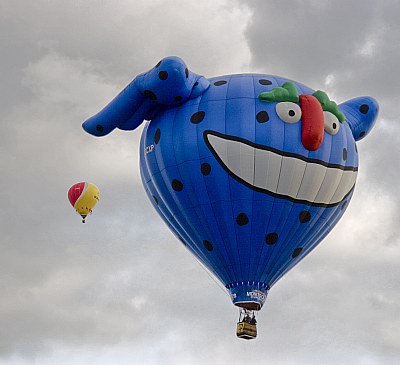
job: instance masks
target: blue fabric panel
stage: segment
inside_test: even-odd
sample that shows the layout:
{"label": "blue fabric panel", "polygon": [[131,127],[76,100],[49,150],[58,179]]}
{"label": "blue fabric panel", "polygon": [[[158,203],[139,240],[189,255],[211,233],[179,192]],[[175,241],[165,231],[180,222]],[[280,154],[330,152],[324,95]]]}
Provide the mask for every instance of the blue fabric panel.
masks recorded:
{"label": "blue fabric panel", "polygon": [[[154,206],[174,232],[194,254],[229,290],[234,303],[250,301],[263,305],[268,290],[287,272],[311,252],[331,230],[343,214],[352,195],[351,186],[346,190],[342,183],[347,180],[354,183],[358,165],[358,156],[350,123],[344,120],[335,136],[325,132],[323,143],[317,151],[309,151],[303,146],[301,136],[301,119],[295,123],[288,123],[280,119],[276,111],[277,102],[262,102],[257,97],[262,92],[269,91],[289,80],[269,75],[247,74],[216,77],[210,80],[210,87],[202,94],[176,107],[171,106],[157,113],[145,130],[141,150],[142,178]],[[313,90],[301,84],[295,83],[299,94],[313,94]],[[336,202],[329,202],[343,190],[347,193]],[[335,181],[330,189],[329,182],[333,175]],[[158,204],[154,203],[154,196],[158,197]]]}

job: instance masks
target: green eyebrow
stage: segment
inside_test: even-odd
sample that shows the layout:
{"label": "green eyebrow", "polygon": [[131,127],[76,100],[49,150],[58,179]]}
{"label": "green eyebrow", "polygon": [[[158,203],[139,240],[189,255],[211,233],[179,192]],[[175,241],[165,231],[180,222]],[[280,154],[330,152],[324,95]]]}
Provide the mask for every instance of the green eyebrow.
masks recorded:
{"label": "green eyebrow", "polygon": [[312,95],[318,99],[323,109],[323,111],[327,111],[335,115],[341,123],[345,120],[345,116],[339,109],[337,105],[334,101],[331,101],[326,93],[320,90],[317,91],[313,93],[314,94]]}
{"label": "green eyebrow", "polygon": [[[259,100],[266,102],[299,102],[299,95],[296,88],[295,84],[291,82],[286,82],[280,87],[276,87],[270,91],[259,94]],[[336,116],[341,123],[345,120],[345,116],[339,109],[337,105],[334,101],[331,101],[326,93],[320,90],[318,90],[312,94],[320,103],[322,107],[323,111],[327,111],[331,113]]]}
{"label": "green eyebrow", "polygon": [[295,85],[291,82],[285,82],[281,87],[277,87],[272,90],[268,92],[264,92],[259,95],[259,100],[267,102],[274,102],[272,101],[281,102],[287,101],[292,102],[299,102],[299,96]]}

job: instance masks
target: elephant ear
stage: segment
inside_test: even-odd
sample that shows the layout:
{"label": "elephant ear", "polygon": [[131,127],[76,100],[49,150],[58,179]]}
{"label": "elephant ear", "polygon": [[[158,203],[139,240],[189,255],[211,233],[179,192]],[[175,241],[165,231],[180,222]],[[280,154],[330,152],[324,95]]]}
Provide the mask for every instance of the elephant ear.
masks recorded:
{"label": "elephant ear", "polygon": [[365,137],[370,131],[373,127],[375,123],[379,110],[379,106],[377,102],[374,98],[367,96],[363,96],[361,97],[355,98],[347,101],[339,105],[339,109],[345,114],[346,118],[352,132],[354,139],[358,141]]}

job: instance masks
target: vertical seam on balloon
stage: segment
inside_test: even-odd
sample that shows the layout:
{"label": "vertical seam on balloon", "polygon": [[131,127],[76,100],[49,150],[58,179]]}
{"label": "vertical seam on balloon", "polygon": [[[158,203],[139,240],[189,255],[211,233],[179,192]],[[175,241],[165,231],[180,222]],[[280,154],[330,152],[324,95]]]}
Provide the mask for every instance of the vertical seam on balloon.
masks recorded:
{"label": "vertical seam on balloon", "polygon": [[[267,282],[266,280],[262,280],[263,275],[271,255],[271,248],[267,245],[265,241],[268,230],[269,225],[270,225],[272,214],[269,214],[268,221],[265,228],[263,229],[267,232],[264,235],[264,236],[262,244],[262,248],[257,269],[257,273],[256,276],[261,280],[265,282]],[[261,266],[261,258],[263,257],[263,253],[265,250],[265,260],[264,258],[265,266],[264,264],[262,269]],[[275,198],[271,201],[272,209],[271,207],[271,212],[273,211],[273,207],[275,202]],[[278,81],[275,77],[271,77],[276,85],[278,85]],[[268,169],[267,171],[267,176],[268,174]]]}
{"label": "vertical seam on balloon", "polygon": [[[214,255],[207,258],[207,260],[215,266],[222,266],[220,272],[221,277],[222,275],[223,282],[229,279],[230,276],[226,266],[224,264],[226,260],[221,248],[214,241]],[[197,198],[195,202],[197,204],[193,206],[199,222],[203,222],[206,224],[202,227],[203,231],[207,232],[207,236],[211,234],[214,239],[214,235],[208,223],[207,217],[205,217],[203,210],[200,205]],[[197,154],[197,159],[193,159],[198,163],[200,163],[199,151],[198,147],[198,143],[196,143]],[[198,123],[195,127],[196,142],[198,141],[198,131],[199,127]],[[214,275],[218,276],[216,270],[211,270]],[[197,107],[197,111],[199,111],[201,99]],[[200,97],[202,98],[204,94]],[[191,197],[188,198],[191,200]],[[206,237],[203,237],[204,240]],[[219,264],[221,265],[214,265]],[[179,170],[179,164],[178,167]]]}
{"label": "vertical seam on balloon", "polygon": [[[255,192],[256,191],[252,190],[251,213],[250,241],[249,244],[250,248],[249,257],[249,279],[256,280],[256,272],[257,268],[251,269],[253,267],[251,262],[252,258],[253,244],[253,236],[254,212],[254,200]],[[257,97],[256,92],[255,81],[255,77],[256,76],[252,75],[253,93],[253,97],[254,101],[253,106],[254,133],[254,142],[258,141],[257,140],[257,121],[255,120],[256,116],[258,95]],[[255,184],[255,173],[256,175],[255,167],[256,153],[254,149],[253,160],[253,178],[252,183],[254,187]]]}
{"label": "vertical seam on balloon", "polygon": [[[225,260],[221,250],[216,244],[213,252],[215,253],[211,256],[203,255],[204,259],[203,265],[208,267],[207,262],[211,264],[209,269],[212,274],[217,277],[223,282],[230,276],[225,266],[218,271],[212,269],[213,265],[219,267],[220,265],[215,264],[222,264]],[[206,219],[197,199],[192,199],[192,196],[187,193],[187,190],[184,191],[185,195],[186,193],[189,201],[190,201],[194,215],[197,216],[197,220],[206,224],[201,225],[202,231],[207,232],[207,236],[212,234],[211,230],[208,225]],[[186,167],[182,166],[189,161],[185,161],[181,163],[176,165],[177,168],[182,179],[182,169]],[[174,152],[174,156],[176,157],[175,150],[175,143],[173,143]],[[206,237],[199,237],[202,243]],[[176,115],[175,120],[177,117],[179,122],[179,111]],[[197,111],[199,111],[200,103],[199,103],[196,108]],[[196,124],[195,128],[197,139],[197,130],[198,126]],[[199,162],[199,158],[192,160]],[[178,135],[177,133],[173,133],[173,136]],[[180,128],[180,126],[178,125],[175,127]],[[183,213],[184,211],[187,209],[183,209]],[[198,146],[196,143],[197,148],[198,150]]]}
{"label": "vertical seam on balloon", "polygon": [[[236,238],[234,244],[235,244],[238,258],[238,264],[239,278],[243,278],[242,269],[242,263],[240,255],[240,252],[238,244],[238,239],[235,227],[234,226],[235,232],[235,236]],[[227,106],[229,91],[230,86],[231,88],[231,83],[228,83],[227,88],[225,102],[225,117],[224,126],[225,124],[224,130],[224,134],[226,134],[227,124]],[[230,198],[230,202],[232,217],[234,220],[234,210],[232,200],[232,195],[231,186],[232,184],[231,179],[228,175],[228,186]]]}
{"label": "vertical seam on balloon", "polygon": [[[281,247],[278,252],[277,259],[274,263],[272,270],[280,267],[281,263],[287,261],[289,264],[291,261],[291,256],[287,257],[281,257],[282,253],[285,253],[289,247],[291,252],[295,244],[296,246],[296,242],[293,243],[292,239],[301,227],[301,223],[295,218],[299,217],[294,217],[297,227],[292,230],[294,231],[288,233],[285,238],[286,240],[285,245]],[[300,190],[304,180],[305,173],[307,166],[304,170],[300,185],[298,191],[296,195],[297,196]],[[293,208],[297,208],[293,204],[286,219],[288,219],[292,213]],[[304,94],[304,90],[300,87],[302,86],[296,85],[300,92],[300,94]],[[271,280],[276,276],[280,269],[278,269],[275,274],[271,278]],[[307,150],[307,158],[310,152]]]}
{"label": "vertical seam on balloon", "polygon": [[[180,180],[183,181],[181,171],[178,164],[176,160],[176,156],[174,138],[175,132],[174,134],[174,129],[179,126],[177,124],[177,119],[179,123],[179,118],[177,118],[178,114],[178,110],[175,109],[174,117],[172,123],[172,146],[174,163],[179,175]],[[193,247],[188,246],[192,249],[196,248],[198,252],[196,253],[203,258],[205,264],[207,260],[206,255],[202,252],[202,248],[200,248],[200,241],[197,245],[197,239],[199,238],[196,234],[196,239],[191,237],[193,236],[189,234],[188,235],[193,243]],[[170,193],[171,197],[180,213],[185,219],[187,224],[191,228],[185,212],[186,209],[180,209],[179,200],[175,199],[174,193]],[[191,206],[192,202],[186,191],[182,192],[187,195],[189,199]],[[175,221],[181,226],[178,220]],[[186,233],[186,231],[182,226],[182,228]],[[194,229],[191,229],[193,232],[194,233]],[[195,250],[192,251],[196,252]],[[200,239],[201,241],[201,236]]]}
{"label": "vertical seam on balloon", "polygon": [[[238,225],[236,221],[237,215],[236,209],[239,208],[241,213],[242,208],[247,208],[247,205],[252,205],[252,201],[249,196],[254,197],[254,190],[250,189],[240,189],[238,195],[235,195],[235,203],[231,198],[234,222],[233,224],[235,232],[237,245],[239,253],[241,252],[242,264],[241,276],[247,279],[245,281],[250,281],[250,273],[251,269],[250,264],[251,240],[251,236],[247,237],[250,241],[246,243],[246,235],[241,232],[244,229]],[[244,135],[249,130],[243,120],[239,120],[237,124],[240,135]],[[240,150],[239,157],[239,170],[246,168],[245,161],[243,161],[243,156]],[[253,83],[253,78],[246,75],[239,79],[239,83],[247,83],[250,79]],[[252,98],[238,98],[238,102],[242,104],[243,99],[254,105],[254,94]],[[241,238],[245,238],[244,242]],[[226,133],[230,135],[232,133]],[[245,106],[247,107],[247,102]]]}
{"label": "vertical seam on balloon", "polygon": [[[159,191],[163,189],[159,189],[155,180],[154,175],[150,176],[150,180],[162,203],[166,206],[166,210],[169,212],[172,219],[175,219],[172,213],[173,212],[170,212],[166,203],[167,199],[163,199],[163,195],[159,193],[161,192]],[[160,165],[159,160],[157,156],[157,153],[155,151],[155,162],[157,166],[158,172],[160,176],[160,180],[163,184],[165,188],[165,190],[169,195],[169,191],[162,176],[162,170],[160,169]],[[175,220],[177,225],[178,225],[182,232],[183,232],[188,236],[186,232],[180,224]],[[168,223],[175,229],[176,229],[175,225],[167,218]],[[146,164],[147,169],[150,171],[148,167],[148,165],[146,157],[144,155],[144,160]],[[165,216],[166,216],[160,208],[157,209]],[[146,135],[147,137],[147,133],[146,131]],[[141,153],[143,153],[142,150]],[[149,126],[150,128],[150,123]],[[149,190],[150,192],[150,187]]]}
{"label": "vertical seam on balloon", "polygon": [[[276,261],[279,260],[279,256],[282,250],[282,247],[279,247],[279,241],[278,244],[273,246],[263,271],[261,277],[265,275],[268,279],[269,283],[272,278],[268,277],[270,272],[271,273],[276,264]],[[283,125],[283,134],[284,132],[283,141],[283,146],[282,150],[284,150],[286,134],[286,128],[288,127],[285,122],[282,121]],[[276,225],[277,229],[280,225],[279,223],[281,218],[285,211],[283,206],[281,209],[280,217],[277,221]],[[281,164],[277,186],[279,186],[279,182],[281,177],[283,158],[281,160]],[[278,240],[281,242],[282,238],[281,232],[277,232],[279,236]],[[273,202],[273,208],[278,199],[280,198],[275,198]],[[292,206],[293,208],[293,203]]]}
{"label": "vertical seam on balloon", "polygon": [[[155,161],[157,165],[160,177],[160,182],[162,182],[164,187],[164,191],[169,194],[168,199],[162,200],[167,209],[170,213],[172,221],[168,220],[169,224],[176,230],[183,232],[186,237],[188,242],[192,242],[193,246],[198,249],[196,250],[192,249],[194,253],[201,257],[205,257],[198,248],[194,241],[171,212],[166,203],[166,200],[168,200],[172,202],[177,209],[177,206],[175,200],[172,196],[162,175],[162,171],[160,168],[159,160],[156,153],[155,155]],[[162,194],[160,194],[160,189],[157,188],[157,185],[152,176],[151,178],[152,182],[155,189],[160,197],[162,197]],[[175,120],[176,110],[175,112],[174,118]],[[189,250],[190,252],[189,247],[185,247]],[[174,158],[175,160],[175,155]]]}
{"label": "vertical seam on balloon", "polygon": [[[234,258],[235,256],[234,252],[236,252],[238,271],[238,273],[235,273],[235,281],[242,277],[241,270],[241,266],[240,253],[237,244],[236,230],[235,235],[236,238],[234,242],[228,241]],[[221,99],[224,103],[225,106],[224,109],[223,133],[226,134],[227,114],[228,91],[231,84],[229,82],[226,88],[225,98]],[[225,187],[229,191],[230,201],[231,206],[232,218],[234,218],[232,203],[231,186],[230,178],[227,174],[226,179],[227,184]],[[228,227],[224,220],[225,230],[229,231],[229,225]],[[228,202],[226,202],[226,203],[228,207]],[[231,224],[234,225],[234,223]]]}
{"label": "vertical seam on balloon", "polygon": [[[291,259],[291,255],[287,258],[281,257],[282,253],[285,253],[289,247],[291,252],[293,248],[293,243],[292,239],[301,227],[301,223],[299,222],[298,217],[294,217],[296,224],[296,228],[289,231],[285,237],[286,242],[280,249],[278,252],[277,259],[274,263],[272,270],[276,267],[280,268],[280,262],[287,260],[289,263]],[[294,213],[292,212],[297,210],[297,204],[292,204],[284,225],[285,226],[287,221],[291,215]],[[296,195],[297,197],[300,190],[304,180],[305,172],[306,174],[307,164],[304,170]],[[304,94],[304,90],[297,83],[297,87],[299,91],[299,94]],[[307,157],[309,157],[310,152],[306,149]],[[278,269],[276,273],[269,279],[272,279],[276,274],[280,270]],[[301,140],[300,142],[301,146],[303,146]],[[285,123],[285,128],[288,127]]]}
{"label": "vertical seam on balloon", "polygon": [[[302,225],[296,220],[297,227],[291,235],[290,231],[286,234],[285,239],[285,243],[281,245],[276,255],[274,251],[274,257],[271,264],[273,265],[269,268],[272,273],[275,267],[280,267],[280,262],[287,260],[290,262],[291,256],[287,258],[281,255],[286,252],[289,247],[293,246],[292,238],[297,231]],[[286,216],[285,222],[279,226],[285,227],[288,220],[292,216],[293,209],[297,210],[297,205],[291,202],[291,207]],[[305,167],[300,185],[299,186],[299,192],[302,185],[304,178],[306,169]],[[291,127],[291,126],[286,123],[284,125],[284,130]],[[303,91],[298,84],[297,87],[302,95]],[[270,281],[274,277],[276,273],[270,278]],[[284,146],[285,144],[286,132],[285,134],[284,141]],[[307,158],[309,155],[309,151],[307,151]]]}
{"label": "vertical seam on balloon", "polygon": [[[272,270],[276,267],[278,262],[282,259],[282,254],[286,252],[287,248],[287,246],[291,244],[291,240],[289,238],[289,233],[288,231],[284,237],[285,239],[285,243],[282,242],[282,244],[273,260],[272,265]],[[286,227],[286,225],[293,212],[293,209],[296,209],[296,204],[292,202],[288,202],[288,207],[290,204],[290,208],[287,213],[284,212],[284,210],[282,211],[280,220],[278,221],[281,221],[282,215],[286,214],[286,217],[284,223],[278,225],[278,227],[282,227],[282,231],[283,231],[283,227]],[[286,122],[285,125],[285,132],[286,128],[290,128],[292,126],[289,126]],[[286,132],[285,133],[285,139],[286,137]],[[283,240],[283,236],[282,234],[282,238]]]}
{"label": "vertical seam on balloon", "polygon": [[[278,245],[273,245],[272,248],[271,253],[269,256],[261,276],[260,277],[264,276],[264,274],[268,274],[268,270],[269,272],[272,266],[273,269],[274,265],[274,262],[275,258],[279,253],[280,249],[276,246],[279,246],[279,242]],[[282,168],[283,157],[281,157],[280,162],[280,164],[278,180],[277,186],[279,186],[279,182],[280,180]],[[283,139],[283,146],[282,150],[284,150],[285,140],[285,129],[286,125],[282,120],[282,123],[284,123],[283,134],[284,134]],[[274,211],[274,209],[275,203],[279,203],[276,201],[281,199],[277,198],[274,198],[272,207],[272,211]],[[281,210],[280,217],[281,217],[284,212],[284,206]],[[280,232],[276,232],[278,233],[278,241],[281,237]],[[276,227],[279,227],[279,220],[277,220]]]}
{"label": "vertical seam on balloon", "polygon": [[[285,212],[284,206],[281,210],[279,218],[277,221],[274,231],[277,232],[279,239],[278,237],[279,242],[275,245],[272,247],[271,254],[268,259],[265,267],[263,272],[261,276],[265,275],[264,274],[268,275],[268,274],[275,265],[276,260],[277,256],[279,260],[279,255],[282,249],[279,244],[283,238],[283,233],[282,235],[279,229],[281,220],[285,213]],[[281,160],[281,164],[278,181],[278,185],[276,186],[279,186],[279,182],[281,174],[282,169],[282,165],[283,157]],[[284,130],[283,145],[285,145],[285,137],[286,133],[285,132],[286,124],[284,124]],[[278,198],[274,198],[273,206],[274,208],[275,203],[279,203],[275,201],[280,199]],[[289,202],[287,203],[293,206],[293,203]],[[273,208],[272,211],[274,210]]]}
{"label": "vertical seam on balloon", "polygon": [[[218,224],[216,224],[215,227],[218,232],[222,242],[223,247],[225,251],[226,255],[221,255],[224,259],[224,263],[226,267],[227,279],[228,283],[236,280],[235,274],[232,268],[232,263],[229,263],[229,256],[225,241],[221,232]],[[201,162],[200,157],[199,144],[200,140],[204,144],[203,131],[200,131],[200,123],[196,125],[196,135],[197,143],[196,143],[198,155],[198,161]],[[211,203],[208,187],[206,183],[205,177],[203,174],[202,178],[205,189],[207,193],[208,202],[215,222],[219,222],[218,221]],[[205,93],[202,93],[199,100],[199,107],[205,94]],[[201,132],[199,135],[199,131]]]}
{"label": "vertical seam on balloon", "polygon": [[[273,269],[276,265],[276,261],[279,261],[279,259],[281,252],[284,252],[283,248],[288,244],[285,244],[285,246],[278,247],[279,242],[278,245],[274,245],[272,249],[263,271],[261,277],[265,275],[268,277],[269,273],[271,273]],[[284,134],[283,141],[283,146],[282,150],[284,150],[286,134],[286,128],[288,128],[287,123],[283,122],[284,127],[283,130]],[[281,177],[282,166],[283,158],[281,161],[281,166],[278,181],[278,185],[276,186],[279,186],[280,177]],[[285,213],[284,206],[281,210],[280,218]],[[278,240],[280,241],[282,239],[282,235],[278,232],[279,236]],[[293,204],[291,204],[291,208],[287,216],[287,217],[290,216],[290,212],[293,207]],[[280,225],[279,223],[280,219],[276,221],[278,222],[276,226],[279,227]],[[273,202],[273,206],[275,205],[276,201],[276,197]],[[270,278],[272,277],[268,278],[268,282],[272,279]],[[286,236],[285,239],[287,239]]]}

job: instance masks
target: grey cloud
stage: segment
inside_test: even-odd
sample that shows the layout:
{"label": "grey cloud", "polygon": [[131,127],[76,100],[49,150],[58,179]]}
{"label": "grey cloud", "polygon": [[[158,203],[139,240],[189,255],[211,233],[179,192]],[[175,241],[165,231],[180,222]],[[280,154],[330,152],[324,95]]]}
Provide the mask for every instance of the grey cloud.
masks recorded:
{"label": "grey cloud", "polygon": [[397,101],[396,85],[400,82],[396,64],[400,54],[398,43],[400,36],[400,29],[395,16],[400,11],[398,2],[389,1],[379,2],[367,1],[317,2],[312,0],[280,3],[260,1],[247,2],[254,12],[252,20],[249,24],[246,33],[252,53],[252,65],[264,72],[283,75],[305,83],[316,89],[323,88],[326,78],[330,75],[335,78],[334,88],[340,102],[361,95],[370,95],[376,97],[385,107],[382,113],[386,116],[394,117],[387,105]]}

